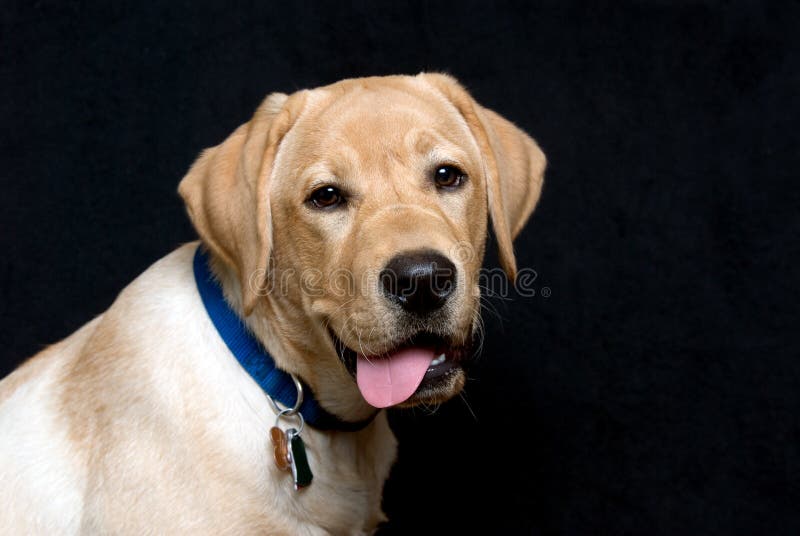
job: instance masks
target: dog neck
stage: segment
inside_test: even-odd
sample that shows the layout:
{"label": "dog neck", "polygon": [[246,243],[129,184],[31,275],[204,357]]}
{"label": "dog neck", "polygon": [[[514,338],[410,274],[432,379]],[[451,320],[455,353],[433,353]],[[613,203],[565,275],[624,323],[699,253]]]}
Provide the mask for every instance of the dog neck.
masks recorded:
{"label": "dog neck", "polygon": [[[264,303],[246,318],[242,313],[241,293],[235,277],[219,262],[198,247],[194,260],[194,269],[197,285],[207,311],[220,335],[241,365],[268,395],[288,407],[293,406],[298,396],[290,374],[295,375],[306,385],[302,413],[311,426],[323,430],[355,431],[369,424],[378,412],[366,404],[357,392],[351,379],[346,377],[332,388],[313,373],[314,369],[306,356],[319,357],[326,349],[314,353],[313,344],[294,341],[290,335],[275,329],[279,325],[298,326],[300,321],[294,314],[290,319],[279,301],[265,296]],[[333,370],[343,369],[337,363]],[[356,398],[348,391],[356,391]],[[296,306],[287,309],[298,311]]]}

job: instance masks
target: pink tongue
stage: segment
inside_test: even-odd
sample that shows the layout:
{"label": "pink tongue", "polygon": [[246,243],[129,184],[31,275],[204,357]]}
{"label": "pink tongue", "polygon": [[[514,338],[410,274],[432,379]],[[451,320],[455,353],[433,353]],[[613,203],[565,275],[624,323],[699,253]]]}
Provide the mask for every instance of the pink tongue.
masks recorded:
{"label": "pink tongue", "polygon": [[368,358],[359,353],[357,361],[357,384],[365,400],[371,405],[378,408],[388,407],[402,402],[412,396],[420,384],[431,362],[434,358],[434,351],[430,349],[413,347],[404,349],[385,357]]}

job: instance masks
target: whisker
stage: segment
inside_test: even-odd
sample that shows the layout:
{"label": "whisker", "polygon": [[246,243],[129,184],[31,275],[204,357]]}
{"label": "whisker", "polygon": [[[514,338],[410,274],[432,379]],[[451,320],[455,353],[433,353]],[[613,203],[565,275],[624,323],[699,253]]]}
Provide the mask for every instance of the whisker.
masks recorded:
{"label": "whisker", "polygon": [[325,330],[328,328],[335,315],[344,307],[348,305],[356,300],[356,298],[353,298],[343,303],[339,306],[331,313],[327,317],[324,326]]}
{"label": "whisker", "polygon": [[362,343],[362,339],[360,330],[359,330],[357,324],[354,328],[355,332],[361,354],[366,359],[368,363],[372,364],[372,363],[369,359],[368,355]]}
{"label": "whisker", "polygon": [[500,299],[506,301],[513,301],[513,298],[508,296],[504,296],[500,294],[495,292],[487,286],[483,285],[478,285],[478,288],[485,291],[486,295],[490,297]]}
{"label": "whisker", "polygon": [[503,318],[493,303],[484,296],[481,296],[479,302],[480,307],[486,310],[494,315],[502,325]]}
{"label": "whisker", "polygon": [[[377,324],[376,322],[372,327],[368,335],[368,340],[372,341],[372,337],[373,333],[377,326],[375,324]],[[372,354],[372,349],[370,348],[368,348],[370,351]]]}
{"label": "whisker", "polygon": [[471,407],[465,396],[463,391],[459,392],[459,396],[462,400],[467,408],[469,412],[472,416],[476,423],[479,422],[477,415],[475,413]]}

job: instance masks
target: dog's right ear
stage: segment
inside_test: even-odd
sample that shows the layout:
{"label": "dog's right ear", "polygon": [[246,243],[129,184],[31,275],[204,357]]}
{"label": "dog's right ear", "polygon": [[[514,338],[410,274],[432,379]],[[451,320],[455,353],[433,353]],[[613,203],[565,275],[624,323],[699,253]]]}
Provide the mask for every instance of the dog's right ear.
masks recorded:
{"label": "dog's right ear", "polygon": [[266,276],[272,240],[271,220],[268,195],[269,180],[276,152],[282,138],[291,127],[302,108],[306,93],[300,92],[290,96],[280,93],[272,93],[261,104],[250,121],[236,129],[221,145],[204,150],[180,183],[178,190],[186,205],[190,218],[202,241],[212,253],[237,272],[241,290],[245,316],[251,313],[259,296],[259,290]]}

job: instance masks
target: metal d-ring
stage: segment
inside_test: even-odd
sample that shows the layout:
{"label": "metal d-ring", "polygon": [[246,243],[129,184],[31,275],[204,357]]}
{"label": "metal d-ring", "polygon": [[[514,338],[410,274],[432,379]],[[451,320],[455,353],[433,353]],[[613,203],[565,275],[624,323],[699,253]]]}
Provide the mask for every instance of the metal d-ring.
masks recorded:
{"label": "metal d-ring", "polygon": [[275,424],[277,428],[281,418],[289,418],[294,417],[298,418],[300,424],[299,428],[296,432],[297,437],[303,432],[305,424],[305,420],[300,412],[295,410],[292,408],[287,408],[277,413]]}
{"label": "metal d-ring", "polygon": [[298,378],[294,374],[290,374],[296,388],[297,396],[295,405],[291,408],[282,409],[270,395],[265,393],[268,400],[274,412],[278,415],[278,419],[282,416],[300,415],[301,423],[301,430],[304,425],[304,421],[299,411],[304,399],[304,393],[302,384]]}

